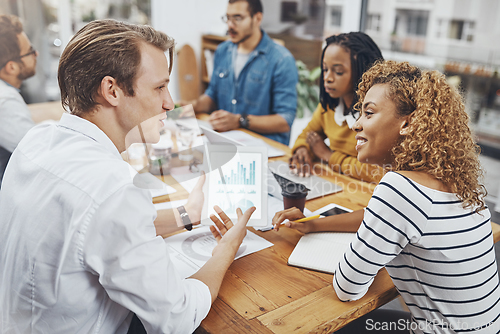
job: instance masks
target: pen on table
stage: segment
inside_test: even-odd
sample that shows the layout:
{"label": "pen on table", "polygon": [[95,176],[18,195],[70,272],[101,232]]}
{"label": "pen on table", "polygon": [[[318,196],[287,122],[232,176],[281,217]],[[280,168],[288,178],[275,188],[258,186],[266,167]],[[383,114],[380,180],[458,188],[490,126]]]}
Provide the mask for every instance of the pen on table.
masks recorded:
{"label": "pen on table", "polygon": [[[321,216],[319,215],[313,215],[315,216],[306,217],[296,220],[290,222],[294,223],[297,223],[304,222],[319,218]],[[283,225],[285,224],[280,224],[280,226]],[[274,229],[274,226],[271,228]]]}

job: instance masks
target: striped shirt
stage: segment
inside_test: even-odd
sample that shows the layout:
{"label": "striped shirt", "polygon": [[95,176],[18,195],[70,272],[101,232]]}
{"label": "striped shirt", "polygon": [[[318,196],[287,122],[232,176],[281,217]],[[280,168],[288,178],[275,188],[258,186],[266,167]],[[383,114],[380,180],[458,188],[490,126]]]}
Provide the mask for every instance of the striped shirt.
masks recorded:
{"label": "striped shirt", "polygon": [[412,314],[412,323],[406,327],[414,333],[500,333],[500,289],[488,208],[476,214],[472,209],[464,209],[461,202],[455,194],[438,191],[421,185],[395,172],[389,172],[382,178],[365,210],[363,221],[357,233],[357,237],[350,245],[334,275],[333,285],[340,300],[357,300],[365,294],[378,271],[385,266],[394,283]]}

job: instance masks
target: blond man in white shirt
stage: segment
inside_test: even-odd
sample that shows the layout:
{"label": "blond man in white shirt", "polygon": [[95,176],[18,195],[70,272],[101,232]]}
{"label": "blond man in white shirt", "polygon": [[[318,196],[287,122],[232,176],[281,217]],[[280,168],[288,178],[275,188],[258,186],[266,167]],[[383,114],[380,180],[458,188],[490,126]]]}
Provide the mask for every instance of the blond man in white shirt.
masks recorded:
{"label": "blond man in white shirt", "polygon": [[[199,325],[217,296],[222,280],[246,233],[246,224],[254,208],[239,214],[238,222],[233,224],[220,209],[216,209],[224,223],[212,216],[219,229],[211,228],[218,242],[211,259],[189,279],[180,279],[169,259],[165,242],[159,235],[184,228],[184,223],[176,209],[157,215],[148,192],[133,185],[128,166],[119,154],[126,149],[125,136],[141,124],[145,142],[158,142],[161,121],[174,106],[167,87],[172,66],[173,40],[164,34],[146,26],[131,25],[110,20],[90,22],[74,36],[61,56],[58,75],[63,104],[70,110],[57,125],[39,125],[29,132],[11,156],[0,195],[0,333],[127,333],[134,313],[149,333],[192,333]],[[202,190],[203,176],[184,207],[192,222],[200,221]],[[169,60],[164,54],[169,51]]]}

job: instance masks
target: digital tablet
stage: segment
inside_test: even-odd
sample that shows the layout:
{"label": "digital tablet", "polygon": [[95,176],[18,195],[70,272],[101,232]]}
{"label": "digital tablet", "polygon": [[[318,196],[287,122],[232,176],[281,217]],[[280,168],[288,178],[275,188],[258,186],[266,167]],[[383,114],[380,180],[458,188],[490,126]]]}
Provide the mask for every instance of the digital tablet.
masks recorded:
{"label": "digital tablet", "polygon": [[334,203],[331,203],[313,212],[311,215],[318,215],[318,214],[324,217],[340,214],[352,212],[353,210],[346,208]]}
{"label": "digital tablet", "polygon": [[[208,144],[206,147],[207,163],[211,167],[206,180],[206,206],[207,218],[212,213],[217,216],[213,207],[217,205],[235,222],[237,218],[236,209],[239,208],[244,212],[250,207],[255,206],[256,208],[247,226],[267,226],[267,147],[236,146],[236,152],[234,146]],[[204,219],[201,223],[207,225],[214,224],[210,219]],[[219,161],[226,162],[220,165]]]}

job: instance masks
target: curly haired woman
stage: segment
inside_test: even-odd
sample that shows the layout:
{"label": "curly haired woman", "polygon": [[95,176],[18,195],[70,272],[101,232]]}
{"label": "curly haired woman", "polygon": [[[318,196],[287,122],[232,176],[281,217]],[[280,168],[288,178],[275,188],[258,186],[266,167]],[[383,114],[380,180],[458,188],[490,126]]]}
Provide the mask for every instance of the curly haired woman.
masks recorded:
{"label": "curly haired woman", "polygon": [[[294,153],[289,162],[291,169],[300,176],[308,176],[314,157],[328,163],[331,169],[349,176],[369,182],[378,182],[384,173],[380,167],[368,164],[362,164],[356,159],[355,142],[355,136],[351,129],[358,116],[358,112],[353,107],[357,100],[355,92],[364,72],[370,68],[376,60],[383,59],[381,51],[370,37],[362,32],[350,32],[328,37],[321,58],[322,70],[320,78],[320,102],[310,122],[298,137],[292,149]],[[330,141],[329,148],[324,141],[327,137]]]}
{"label": "curly haired woman", "polygon": [[[392,311],[374,311],[339,331],[348,333],[370,331],[370,322],[404,319],[411,318],[411,322],[400,321],[397,329],[419,333],[453,333],[457,332],[496,333],[500,331],[500,290],[490,222],[490,213],[484,204],[485,188],[478,181],[482,174],[478,158],[479,147],[474,143],[468,124],[469,119],[458,91],[447,83],[444,76],[436,71],[422,71],[406,63],[387,61],[376,64],[364,74],[358,90],[359,101],[356,106],[362,113],[353,128],[356,132],[358,160],[391,167],[377,186],[365,211],[355,239],[347,250],[334,275],[333,286],[339,298],[344,301],[357,300],[365,294],[380,268],[385,267],[412,314],[387,314]],[[347,220],[350,214],[346,214],[292,225],[289,221],[285,225],[306,232],[322,230],[338,230],[337,223]],[[276,214],[273,224],[279,224],[287,218],[292,220],[302,215],[294,209]]]}

